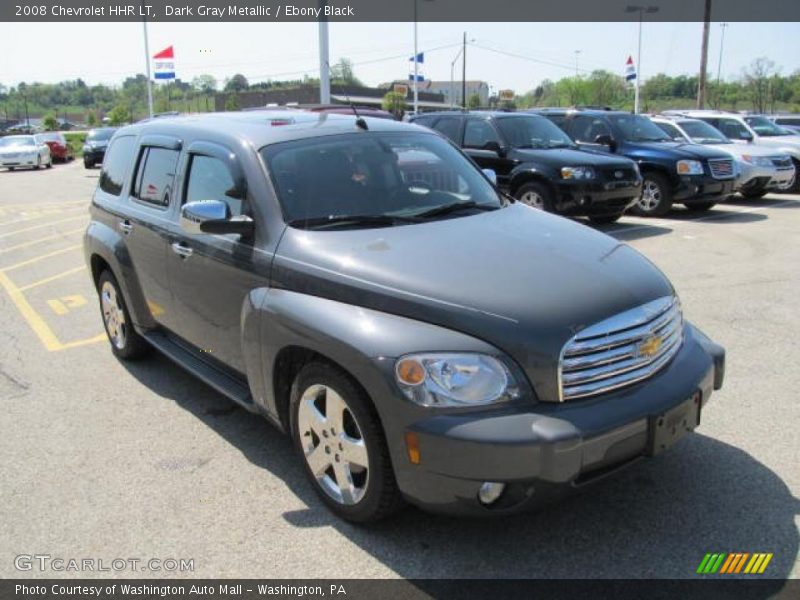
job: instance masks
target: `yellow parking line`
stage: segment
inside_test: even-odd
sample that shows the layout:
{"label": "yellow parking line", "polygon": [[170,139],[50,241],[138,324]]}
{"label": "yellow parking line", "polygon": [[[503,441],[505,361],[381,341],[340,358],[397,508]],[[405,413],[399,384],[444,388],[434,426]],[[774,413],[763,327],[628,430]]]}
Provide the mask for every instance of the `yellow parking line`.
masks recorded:
{"label": "yellow parking line", "polygon": [[79,244],[67,247],[20,262],[4,268],[0,269],[0,272],[5,272],[40,261],[46,258],[71,251],[82,247],[82,244]]}
{"label": "yellow parking line", "polygon": [[5,248],[0,249],[0,254],[9,252],[20,249],[47,241],[60,238],[67,235],[84,231],[86,229],[82,227],[77,229],[71,230],[42,238],[30,241]]}
{"label": "yellow parking line", "polygon": [[[39,210],[33,209],[37,212],[40,213],[35,216],[9,221],[0,221],[0,226],[3,226],[44,219],[55,213],[62,212],[56,208],[47,208],[49,209]],[[77,206],[68,208],[63,210],[73,210],[80,209],[83,207]]]}
{"label": "yellow parking line", "polygon": [[80,271],[86,269],[85,265],[80,266],[46,278],[18,288],[20,292],[21,291],[26,291],[30,289],[50,282],[67,276]]}
{"label": "yellow parking line", "polygon": [[80,219],[88,219],[88,215],[81,215],[79,216],[71,217],[64,219],[62,219],[39,225],[1,234],[0,233],[0,238],[4,238],[10,236],[19,234],[25,232],[50,226],[57,224]]}
{"label": "yellow parking line", "polygon": [[81,340],[78,340],[61,344],[60,350],[73,348],[82,346],[103,341],[107,339],[106,333],[101,333],[94,337]]}
{"label": "yellow parking line", "polygon": [[9,295],[12,301],[48,351],[54,351],[62,349],[63,345],[43,319],[39,315],[28,302],[24,295],[15,285],[6,274],[0,271],[0,284]]}

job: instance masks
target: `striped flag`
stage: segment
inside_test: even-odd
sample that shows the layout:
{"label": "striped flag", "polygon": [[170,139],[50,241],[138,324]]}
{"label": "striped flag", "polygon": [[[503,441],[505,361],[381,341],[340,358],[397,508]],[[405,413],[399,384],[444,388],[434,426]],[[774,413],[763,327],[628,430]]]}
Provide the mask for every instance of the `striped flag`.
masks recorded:
{"label": "striped flag", "polygon": [[154,75],[155,79],[163,79],[167,80],[171,79],[175,79],[175,70],[174,51],[173,46],[170,46],[153,56],[154,62]]}
{"label": "striped flag", "polygon": [[625,64],[625,80],[630,81],[636,79],[637,75],[635,66],[631,56],[629,56]]}
{"label": "striped flag", "polygon": [[[424,76],[421,72],[419,65],[424,64],[424,53],[419,53],[416,55],[417,71],[417,75],[416,80],[419,82],[425,81]],[[413,69],[413,65],[409,74],[409,81],[414,81],[415,77]],[[413,56],[409,58],[409,62],[414,62],[415,57]]]}

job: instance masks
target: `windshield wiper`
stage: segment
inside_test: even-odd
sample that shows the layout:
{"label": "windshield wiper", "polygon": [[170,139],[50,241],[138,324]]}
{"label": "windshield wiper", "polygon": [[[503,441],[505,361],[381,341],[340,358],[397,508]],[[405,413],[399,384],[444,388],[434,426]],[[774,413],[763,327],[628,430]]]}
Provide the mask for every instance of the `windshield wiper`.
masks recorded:
{"label": "windshield wiper", "polygon": [[300,228],[320,228],[333,225],[375,226],[380,227],[404,224],[418,223],[422,220],[415,216],[411,217],[390,215],[330,215],[321,217],[302,218],[293,220],[288,223],[290,226]]}
{"label": "windshield wiper", "polygon": [[429,218],[441,216],[466,209],[476,209],[484,211],[491,211],[500,208],[492,205],[480,204],[474,201],[461,201],[443,205],[429,209],[415,215],[416,218]]}

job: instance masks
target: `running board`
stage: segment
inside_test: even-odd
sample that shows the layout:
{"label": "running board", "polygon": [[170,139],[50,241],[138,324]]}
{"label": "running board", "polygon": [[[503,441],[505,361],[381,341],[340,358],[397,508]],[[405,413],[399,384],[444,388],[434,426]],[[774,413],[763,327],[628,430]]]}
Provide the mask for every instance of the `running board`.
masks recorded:
{"label": "running board", "polygon": [[214,389],[231,400],[245,407],[249,410],[253,410],[254,404],[252,396],[248,387],[245,383],[223,372],[204,361],[160,332],[146,332],[142,336],[161,353]]}

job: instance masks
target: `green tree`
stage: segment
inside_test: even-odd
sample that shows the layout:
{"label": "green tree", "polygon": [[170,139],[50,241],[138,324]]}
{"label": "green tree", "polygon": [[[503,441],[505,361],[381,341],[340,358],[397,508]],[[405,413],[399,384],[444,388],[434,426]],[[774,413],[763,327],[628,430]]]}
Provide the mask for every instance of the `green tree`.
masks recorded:
{"label": "green tree", "polygon": [[226,111],[239,111],[240,107],[237,94],[232,92],[232,93],[227,94],[224,107]]}
{"label": "green tree", "polygon": [[387,111],[392,113],[397,118],[401,118],[406,109],[406,95],[397,92],[391,91],[384,95],[382,102],[382,108]]}
{"label": "green tree", "polygon": [[192,80],[192,87],[197,91],[207,94],[213,93],[216,89],[217,85],[217,80],[212,76],[208,74],[200,74]]}
{"label": "green tree", "polygon": [[94,127],[97,123],[97,119],[96,115],[94,111],[90,111],[87,116],[87,125],[90,127]]}
{"label": "green tree", "polygon": [[467,102],[467,107],[471,109],[475,109],[480,108],[481,103],[480,98],[478,94],[473,93],[468,97]]}
{"label": "green tree", "polygon": [[118,104],[109,112],[108,116],[110,124],[115,126],[122,125],[130,121],[130,114],[128,108],[123,105]]}
{"label": "green tree", "polygon": [[225,87],[225,91],[232,92],[237,92],[247,90],[249,87],[249,83],[247,79],[244,75],[238,73],[226,81]]}
{"label": "green tree", "polygon": [[43,125],[46,131],[56,131],[58,128],[58,122],[55,116],[51,113],[44,117],[43,121]]}
{"label": "green tree", "polygon": [[341,58],[336,64],[331,67],[331,80],[337,83],[360,86],[364,84],[355,76],[352,61],[346,58]]}

